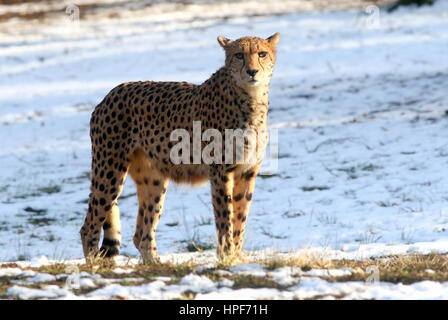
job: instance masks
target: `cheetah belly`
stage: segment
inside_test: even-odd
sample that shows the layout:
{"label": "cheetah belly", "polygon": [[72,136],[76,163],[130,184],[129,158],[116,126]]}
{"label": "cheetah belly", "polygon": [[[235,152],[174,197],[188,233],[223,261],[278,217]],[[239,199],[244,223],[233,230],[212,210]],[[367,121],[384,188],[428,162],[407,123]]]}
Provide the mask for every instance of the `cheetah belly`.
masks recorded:
{"label": "cheetah belly", "polygon": [[209,177],[209,169],[207,165],[201,164],[190,164],[168,165],[168,166],[162,163],[158,163],[155,165],[171,179],[176,183],[183,184],[190,184],[195,185],[202,184],[208,181]]}

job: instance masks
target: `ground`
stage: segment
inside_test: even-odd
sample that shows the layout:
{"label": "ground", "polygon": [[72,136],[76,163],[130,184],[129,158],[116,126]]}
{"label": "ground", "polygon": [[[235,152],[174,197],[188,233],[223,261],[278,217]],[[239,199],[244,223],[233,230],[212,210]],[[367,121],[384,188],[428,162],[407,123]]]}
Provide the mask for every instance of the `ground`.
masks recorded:
{"label": "ground", "polygon": [[[77,23],[62,14],[51,19],[23,21],[12,18],[3,23],[0,33],[0,135],[1,139],[0,208],[0,261],[8,262],[0,268],[0,296],[24,298],[103,298],[183,298],[225,298],[229,297],[258,298],[447,298],[443,263],[436,263],[417,276],[408,281],[402,267],[392,282],[382,261],[417,255],[423,259],[444,259],[448,246],[448,223],[446,169],[448,162],[448,144],[445,133],[448,127],[448,98],[446,91],[448,76],[448,4],[440,0],[434,7],[400,9],[390,15],[384,11],[363,14],[362,7],[336,12],[302,12],[298,1],[286,1],[273,7],[253,1],[245,3],[237,13],[233,2],[228,6],[193,1],[179,9],[179,4],[162,4],[130,11],[119,7],[96,11]],[[137,206],[134,185],[128,180],[120,204],[123,227],[123,258],[117,267],[111,267],[99,275],[82,265],[91,290],[63,289],[63,280],[50,279],[50,289],[38,289],[44,274],[56,271],[41,269],[50,263],[82,264],[82,252],[78,232],[87,208],[90,162],[89,117],[94,107],[109,90],[120,82],[142,80],[170,80],[200,83],[223,64],[224,55],[215,38],[220,34],[233,39],[244,35],[269,36],[275,32],[282,34],[271,90],[270,124],[272,142],[278,141],[278,161],[267,161],[258,179],[246,233],[245,248],[253,255],[265,249],[295,255],[312,250],[320,259],[368,262],[379,267],[380,283],[367,283],[367,265],[336,264],[335,268],[344,276],[337,281],[306,272],[325,269],[326,265],[272,268],[257,260],[257,254],[238,270],[217,266],[214,258],[215,234],[209,187],[194,189],[171,185],[168,191],[165,210],[158,228],[158,247],[163,259],[187,264],[180,274],[170,269],[162,275],[171,279],[158,280],[144,273],[143,287],[133,282],[143,274],[131,274],[131,285],[100,280],[117,278],[111,270],[135,268],[137,252],[132,243]],[[286,284],[275,282],[254,287],[252,279],[241,287],[235,273],[242,271],[254,276],[278,272],[294,279]],[[218,284],[222,279],[211,274],[217,269],[230,272],[224,285]],[[204,288],[208,287],[188,297],[189,288]],[[202,263],[213,271],[195,270]],[[1,5],[0,16],[12,8]],[[268,151],[276,154],[275,142]],[[206,249],[200,253],[184,253]]]}

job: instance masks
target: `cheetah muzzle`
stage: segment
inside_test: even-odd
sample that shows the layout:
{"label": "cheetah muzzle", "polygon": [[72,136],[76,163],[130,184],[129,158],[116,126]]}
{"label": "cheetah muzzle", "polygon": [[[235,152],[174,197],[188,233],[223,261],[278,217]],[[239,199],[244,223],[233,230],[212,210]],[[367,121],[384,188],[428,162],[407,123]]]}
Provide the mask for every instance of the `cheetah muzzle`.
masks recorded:
{"label": "cheetah muzzle", "polygon": [[[226,55],[225,65],[200,85],[183,82],[130,82],[121,84],[110,91],[92,113],[90,124],[92,151],[91,192],[85,221],[80,231],[85,258],[97,256],[111,257],[118,254],[121,241],[121,231],[118,201],[126,176],[130,174],[136,185],[138,200],[138,210],[135,234],[132,240],[146,263],[159,262],[156,246],[155,233],[162,211],[169,180],[179,183],[196,184],[210,180],[212,199],[219,245],[217,250],[219,259],[240,256],[245,228],[256,179],[267,143],[267,122],[269,85],[276,59],[276,48],[281,34],[277,33],[268,38],[244,37],[233,41],[223,37],[217,38]],[[207,144],[201,140],[199,152],[187,146],[193,139],[198,123],[201,137],[209,132],[221,134],[223,146],[232,146],[230,150],[216,144],[209,154],[213,161],[205,161],[204,155]],[[230,129],[241,132],[248,131],[258,137],[254,140],[244,136],[242,145],[233,144],[235,136],[226,136]],[[173,141],[179,131],[187,136],[181,145],[188,148],[179,148],[180,141]],[[105,232],[102,245],[98,251],[101,229]],[[247,156],[253,148],[257,150],[248,162]],[[241,161],[235,161],[238,154],[243,156]]]}

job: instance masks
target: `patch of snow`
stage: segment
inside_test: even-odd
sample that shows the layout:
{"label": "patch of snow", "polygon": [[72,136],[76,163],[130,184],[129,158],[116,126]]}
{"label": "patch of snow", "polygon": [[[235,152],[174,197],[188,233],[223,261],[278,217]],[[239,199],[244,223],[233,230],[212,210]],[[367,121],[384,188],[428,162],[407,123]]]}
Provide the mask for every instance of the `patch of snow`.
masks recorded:
{"label": "patch of snow", "polygon": [[351,268],[342,268],[340,269],[314,269],[304,272],[303,274],[307,276],[316,277],[339,277],[352,275],[353,271]]}
{"label": "patch of snow", "polygon": [[40,267],[46,265],[48,265],[50,262],[48,258],[48,257],[41,255],[43,256],[37,256],[32,258],[30,262],[30,267]]}
{"label": "patch of snow", "polygon": [[238,264],[240,265],[233,266],[228,269],[232,272],[251,271],[265,271],[265,267],[259,264]]}
{"label": "patch of snow", "polygon": [[34,283],[39,283],[56,281],[56,276],[48,274],[43,273],[39,273],[32,277],[26,279],[27,282]]}
{"label": "patch of snow", "polygon": [[182,278],[180,282],[179,281],[179,285],[184,287],[184,289],[194,292],[206,292],[211,291],[216,288],[216,284],[206,276],[202,276],[191,274]]}
{"label": "patch of snow", "polygon": [[259,289],[247,288],[235,290],[231,290],[227,288],[223,288],[218,291],[204,294],[198,294],[195,299],[198,300],[254,300],[261,299],[259,300],[274,299],[291,299],[293,296],[293,294],[289,292],[285,292],[270,288],[261,288]]}
{"label": "patch of snow", "polygon": [[59,288],[59,287],[54,285],[50,285],[45,287],[41,289],[36,289],[23,287],[19,286],[14,286],[7,289],[7,295],[13,297],[25,300],[32,299],[54,299],[60,297],[66,296],[71,294],[68,290]]}
{"label": "patch of snow", "polygon": [[214,273],[218,274],[216,275],[225,276],[231,276],[232,274],[232,272],[225,270],[215,270]]}
{"label": "patch of snow", "polygon": [[206,265],[212,264],[217,262],[216,251],[214,250],[207,250],[202,252],[186,253],[181,252],[179,253],[168,253],[160,257],[163,263],[172,263],[177,264],[186,263],[194,260],[194,263]]}
{"label": "patch of snow", "polygon": [[217,283],[218,287],[233,287],[234,283],[234,281],[228,279],[224,279],[222,280]]}
{"label": "patch of snow", "polygon": [[131,273],[136,271],[132,269],[115,268],[111,271],[114,273],[119,274],[127,274]]}
{"label": "patch of snow", "polygon": [[94,281],[93,279],[87,278],[82,278],[81,280],[80,278],[79,284],[80,288],[86,289],[90,288],[94,288],[98,286],[97,285]]}
{"label": "patch of snow", "polygon": [[339,296],[345,299],[379,299],[377,300],[398,299],[402,300],[411,299],[446,299],[448,296],[448,282],[444,283],[440,283],[432,281],[423,281],[409,285],[385,283],[380,282],[376,283],[349,282],[341,283],[337,282],[331,283],[319,278],[303,278],[298,285],[287,289],[294,294],[294,298],[303,299],[324,296]]}
{"label": "patch of snow", "polygon": [[106,286],[97,290],[95,290],[87,294],[87,297],[93,297],[96,299],[100,299],[118,297],[131,297],[130,288],[116,284],[112,284],[107,286]]}
{"label": "patch of snow", "polygon": [[300,268],[296,267],[282,267],[269,272],[268,271],[268,276],[274,281],[278,283],[279,285],[284,286],[290,286],[297,283],[299,280],[298,276],[299,277],[304,274]]}
{"label": "patch of snow", "polygon": [[85,296],[90,299],[108,299],[116,297],[125,297],[129,299],[145,299],[149,300],[172,299],[178,298],[181,296],[181,292],[177,291],[166,291],[166,284],[162,281],[155,281],[150,283],[139,286],[122,286],[115,284],[109,285],[105,287],[92,291]]}
{"label": "patch of snow", "polygon": [[106,279],[102,278],[100,279],[94,279],[94,282],[101,285],[106,285],[124,282],[132,282],[139,283],[137,282],[142,282],[145,280],[142,278],[128,278],[110,279]]}
{"label": "patch of snow", "polygon": [[35,275],[37,273],[31,270],[23,270],[19,268],[0,268],[0,277],[30,277]]}
{"label": "patch of snow", "polygon": [[155,277],[156,282],[157,281],[161,281],[166,282],[171,281],[171,277],[161,276],[157,276],[159,277]]}
{"label": "patch of snow", "polygon": [[207,263],[209,264],[202,265],[194,268],[195,272],[200,273],[210,269],[212,269],[216,267],[216,265],[211,263]]}
{"label": "patch of snow", "polygon": [[248,275],[257,276],[261,277],[266,276],[266,272],[265,267],[259,264],[240,264],[229,268],[229,271],[233,272],[239,275]]}

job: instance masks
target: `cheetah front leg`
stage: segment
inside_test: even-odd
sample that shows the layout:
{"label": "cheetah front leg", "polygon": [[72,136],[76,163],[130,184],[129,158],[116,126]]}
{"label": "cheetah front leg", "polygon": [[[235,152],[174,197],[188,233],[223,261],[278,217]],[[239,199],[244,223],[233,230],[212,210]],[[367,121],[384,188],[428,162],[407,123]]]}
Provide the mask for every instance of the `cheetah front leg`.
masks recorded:
{"label": "cheetah front leg", "polygon": [[136,229],[133,240],[136,247],[140,252],[145,263],[159,263],[160,261],[157,251],[155,235],[158,222],[162,213],[164,201],[169,182],[168,178],[163,175],[155,168],[151,164],[147,159],[142,152],[136,152],[133,156],[130,171],[131,176],[136,184],[139,204],[137,219]]}
{"label": "cheetah front leg", "polygon": [[234,251],[234,245],[232,237],[233,230],[232,221],[233,214],[232,193],[234,183],[233,172],[226,172],[224,166],[212,166],[210,169],[210,178],[212,198],[212,206],[213,204],[218,240],[218,247],[217,252],[219,260],[222,260],[233,257]]}
{"label": "cheetah front leg", "polygon": [[137,237],[133,239],[135,244],[140,240],[138,247],[139,252],[140,252],[145,263],[160,263],[160,259],[157,250],[155,234],[158,223],[162,214],[165,197],[168,184],[168,179],[164,179],[163,177],[156,177],[152,174],[152,178],[144,188],[146,192],[142,200],[141,196],[142,192],[138,192],[139,200],[139,218],[137,221],[136,231]]}
{"label": "cheetah front leg", "polygon": [[233,240],[235,248],[235,255],[241,255],[243,241],[245,229],[253,193],[254,191],[256,177],[259,171],[260,165],[258,165],[242,174],[235,175],[233,193],[233,198],[232,196],[234,213],[233,220]]}

